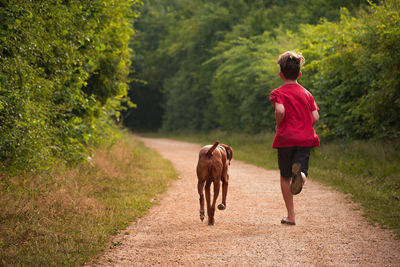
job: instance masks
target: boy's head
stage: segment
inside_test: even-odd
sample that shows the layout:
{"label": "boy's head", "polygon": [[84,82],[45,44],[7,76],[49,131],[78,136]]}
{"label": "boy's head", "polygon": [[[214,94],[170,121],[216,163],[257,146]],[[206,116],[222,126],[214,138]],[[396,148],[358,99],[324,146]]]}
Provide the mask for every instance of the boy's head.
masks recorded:
{"label": "boy's head", "polygon": [[297,53],[292,51],[287,51],[280,55],[277,61],[277,65],[279,63],[281,72],[286,79],[289,80],[297,80],[298,77],[300,72],[300,67],[304,64],[305,60],[301,53]]}

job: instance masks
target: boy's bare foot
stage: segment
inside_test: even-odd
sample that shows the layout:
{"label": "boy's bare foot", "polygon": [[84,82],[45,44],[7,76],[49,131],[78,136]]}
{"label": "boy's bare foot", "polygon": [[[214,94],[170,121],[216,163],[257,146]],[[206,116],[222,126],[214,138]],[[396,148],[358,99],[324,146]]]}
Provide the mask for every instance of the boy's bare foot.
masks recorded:
{"label": "boy's bare foot", "polygon": [[282,217],[281,224],[293,225],[297,225],[296,224],[295,222],[290,220],[286,217],[284,217],[283,219]]}
{"label": "boy's bare foot", "polygon": [[298,194],[301,192],[303,184],[303,178],[301,174],[301,164],[297,163],[293,163],[292,168],[292,174],[291,189],[291,193],[294,195]]}

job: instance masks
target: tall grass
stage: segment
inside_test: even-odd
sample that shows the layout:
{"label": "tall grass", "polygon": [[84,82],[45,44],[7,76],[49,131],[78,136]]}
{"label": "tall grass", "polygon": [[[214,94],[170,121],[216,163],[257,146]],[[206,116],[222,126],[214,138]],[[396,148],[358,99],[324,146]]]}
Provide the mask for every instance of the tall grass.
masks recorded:
{"label": "tall grass", "polygon": [[177,178],[177,174],[170,163],[162,158],[156,153],[148,149],[129,134],[123,134],[122,139],[110,147],[106,147],[95,150],[91,160],[72,169],[61,166],[55,170],[35,175],[26,175],[15,177],[0,177],[0,265],[13,266],[73,266],[80,265],[94,257],[109,244],[111,236],[123,229],[136,218],[141,216],[157,201],[156,196],[167,188],[168,183],[172,180]]}
{"label": "tall grass", "polygon": [[[340,140],[334,142],[326,143],[322,142],[321,146],[313,150],[310,161],[310,169],[309,174],[310,178],[332,187],[350,195],[353,201],[360,203],[364,214],[371,223],[376,223],[382,227],[392,229],[400,238],[400,156],[398,152],[400,148],[400,142],[364,141],[350,141]],[[232,146],[234,151],[234,158],[268,169],[278,169],[276,151],[271,146],[274,135],[273,133],[266,133],[255,135],[222,132],[202,133],[183,132],[178,134],[160,133],[149,135],[156,137],[164,137],[203,144],[209,144],[217,140]]]}
{"label": "tall grass", "polygon": [[313,157],[312,171],[312,177],[345,193],[351,194],[354,201],[362,204],[364,214],[372,223],[377,223],[384,228],[392,228],[400,238],[400,156],[398,153],[400,144],[396,142],[387,143],[376,141],[354,141],[346,142],[345,141],[326,144],[315,150]]}

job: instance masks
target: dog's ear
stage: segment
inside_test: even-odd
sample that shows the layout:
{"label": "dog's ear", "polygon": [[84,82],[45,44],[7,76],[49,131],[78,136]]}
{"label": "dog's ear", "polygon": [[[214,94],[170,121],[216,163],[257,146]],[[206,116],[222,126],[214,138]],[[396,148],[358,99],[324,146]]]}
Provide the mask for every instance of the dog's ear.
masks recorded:
{"label": "dog's ear", "polygon": [[229,162],[229,164],[233,156],[233,152],[232,148],[226,145],[223,145],[228,155],[227,154]]}
{"label": "dog's ear", "polygon": [[232,160],[233,156],[233,151],[231,147],[227,146],[226,151],[227,149],[228,157],[229,161]]}

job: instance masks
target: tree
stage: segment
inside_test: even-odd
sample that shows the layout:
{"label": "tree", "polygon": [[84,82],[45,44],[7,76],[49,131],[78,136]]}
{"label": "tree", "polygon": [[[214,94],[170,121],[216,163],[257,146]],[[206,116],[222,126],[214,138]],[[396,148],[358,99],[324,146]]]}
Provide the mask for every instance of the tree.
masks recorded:
{"label": "tree", "polygon": [[360,138],[383,137],[399,137],[400,126],[399,121],[400,107],[398,99],[400,92],[399,80],[395,78],[399,75],[399,62],[393,55],[397,54],[400,48],[398,43],[400,23],[398,16],[400,10],[398,1],[389,0],[379,5],[372,4],[370,8],[363,12],[357,17],[352,17],[346,9],[342,10],[341,22],[333,23],[325,21],[317,26],[306,26],[303,30],[304,34],[302,47],[305,54],[312,62],[304,70],[311,78],[306,85],[313,89],[322,111],[321,118],[323,133],[329,136],[343,136]]}

